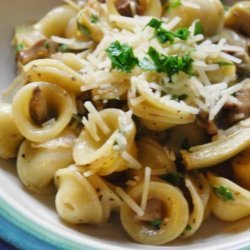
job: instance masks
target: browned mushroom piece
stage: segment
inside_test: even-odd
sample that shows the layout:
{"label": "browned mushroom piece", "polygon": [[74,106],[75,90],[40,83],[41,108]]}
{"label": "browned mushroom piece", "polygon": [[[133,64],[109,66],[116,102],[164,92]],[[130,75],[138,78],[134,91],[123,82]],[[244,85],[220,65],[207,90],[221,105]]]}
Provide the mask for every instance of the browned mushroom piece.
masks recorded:
{"label": "browned mushroom piece", "polygon": [[92,91],[85,91],[87,92],[82,92],[81,94],[76,97],[76,99],[77,113],[81,116],[86,116],[87,112],[87,111],[84,105],[84,102],[89,101],[90,101],[92,97],[91,92]]}
{"label": "browned mushroom piece", "polygon": [[210,135],[213,136],[218,134],[218,131],[219,129],[216,124],[215,121],[212,121],[208,120],[208,113],[206,112],[200,112],[197,117],[196,123],[202,128]]}
{"label": "browned mushroom piece", "polygon": [[136,11],[136,7],[137,5],[136,1],[130,0],[117,0],[115,4],[118,11],[121,15],[129,17],[135,16],[134,15]]}
{"label": "browned mushroom piece", "polygon": [[55,52],[55,45],[48,39],[44,39],[37,41],[34,45],[29,48],[30,49],[23,50],[19,53],[18,58],[22,64],[26,64],[31,61],[37,59],[41,59],[50,57],[51,54],[54,50]]}
{"label": "browned mushroom piece", "polygon": [[56,112],[49,107],[48,108],[48,104],[44,96],[43,95],[42,90],[38,87],[37,86],[34,90],[30,101],[29,110],[32,121],[38,125],[42,125],[43,124],[47,121],[53,118],[56,118]]}
{"label": "browned mushroom piece", "polygon": [[142,221],[149,222],[153,222],[153,221],[161,219],[165,217],[165,208],[163,203],[161,200],[153,198],[152,198],[147,201],[147,204],[144,215],[139,217],[136,217],[136,219],[138,219]]}

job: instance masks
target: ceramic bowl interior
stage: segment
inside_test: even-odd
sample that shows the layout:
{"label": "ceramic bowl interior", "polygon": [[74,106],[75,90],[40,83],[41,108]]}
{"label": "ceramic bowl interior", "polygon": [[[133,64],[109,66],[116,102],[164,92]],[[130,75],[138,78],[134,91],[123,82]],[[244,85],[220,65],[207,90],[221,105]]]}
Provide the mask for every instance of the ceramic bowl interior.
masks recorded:
{"label": "ceramic bowl interior", "polygon": [[[224,223],[212,218],[204,222],[198,233],[193,237],[187,240],[183,241],[178,240],[166,246],[158,247],[140,245],[133,242],[126,234],[120,225],[118,217],[113,217],[110,222],[104,225],[96,227],[92,226],[71,226],[64,223],[59,219],[55,211],[54,196],[46,197],[33,195],[24,188],[17,177],[16,170],[13,163],[4,161],[0,161],[0,181],[1,185],[0,192],[0,210],[3,215],[23,231],[28,231],[44,241],[52,245],[67,249],[133,249],[137,250],[142,249],[158,250],[163,249],[210,249],[236,249],[250,246],[250,218],[234,223]],[[60,1],[54,0],[45,0],[41,1],[27,0],[0,0],[0,89],[3,90],[9,85],[15,76],[15,61],[11,46],[11,39],[15,25],[37,20],[50,9],[60,3]]]}

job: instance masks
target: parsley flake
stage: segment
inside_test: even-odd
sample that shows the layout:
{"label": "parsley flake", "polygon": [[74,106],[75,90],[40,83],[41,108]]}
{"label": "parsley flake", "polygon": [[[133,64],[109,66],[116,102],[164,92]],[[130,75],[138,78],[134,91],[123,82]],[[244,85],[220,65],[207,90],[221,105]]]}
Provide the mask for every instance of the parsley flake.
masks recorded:
{"label": "parsley flake", "polygon": [[92,13],[90,16],[90,22],[94,24],[98,23],[99,21],[99,20],[98,16]]}
{"label": "parsley flake", "polygon": [[181,0],[169,0],[168,3],[166,10],[167,11],[169,12],[170,11],[174,9],[175,8],[176,8],[182,4]]}
{"label": "parsley flake", "polygon": [[204,34],[203,33],[203,29],[202,25],[200,21],[197,21],[195,24],[194,31],[194,35]]}
{"label": "parsley flake", "polygon": [[132,47],[125,43],[126,44],[120,44],[119,41],[114,41],[116,42],[111,43],[109,47],[106,50],[107,53],[109,58],[110,58],[112,65],[112,69],[117,69],[124,72],[131,72],[134,67],[138,65],[139,61],[138,60],[134,55]]}
{"label": "parsley flake", "polygon": [[219,186],[221,187],[213,187],[213,190],[216,196],[224,201],[233,200],[234,200],[234,198],[232,192],[224,186]]}
{"label": "parsley flake", "polygon": [[171,173],[166,174],[162,176],[161,177],[161,178],[170,183],[174,185],[179,185],[183,176],[181,173],[177,172],[173,172]]}
{"label": "parsley flake", "polygon": [[88,36],[92,33],[91,32],[88,27],[84,25],[79,22],[77,22],[77,28],[81,34]]}
{"label": "parsley flake", "polygon": [[58,47],[58,51],[64,53],[70,51],[70,50],[66,44],[60,44]]}
{"label": "parsley flake", "polygon": [[14,52],[18,53],[22,51],[24,49],[24,45],[21,43],[20,43],[16,45],[14,49]]}
{"label": "parsley flake", "polygon": [[231,66],[235,64],[231,62],[221,61],[222,62],[217,62],[217,63],[220,67],[227,66]]}
{"label": "parsley flake", "polygon": [[161,26],[163,22],[162,21],[155,18],[152,18],[148,24],[146,25],[148,26],[154,29],[155,29],[154,34],[154,36],[158,39],[160,43],[164,43],[168,42],[173,43],[176,38],[178,38],[182,40],[187,40],[190,35],[190,31],[186,28],[180,28],[173,32],[172,31],[168,31],[162,27]]}
{"label": "parsley flake", "polygon": [[151,225],[154,229],[158,229],[159,230],[163,222],[163,220],[161,219],[157,219],[155,220],[151,222],[150,223],[150,227]]}

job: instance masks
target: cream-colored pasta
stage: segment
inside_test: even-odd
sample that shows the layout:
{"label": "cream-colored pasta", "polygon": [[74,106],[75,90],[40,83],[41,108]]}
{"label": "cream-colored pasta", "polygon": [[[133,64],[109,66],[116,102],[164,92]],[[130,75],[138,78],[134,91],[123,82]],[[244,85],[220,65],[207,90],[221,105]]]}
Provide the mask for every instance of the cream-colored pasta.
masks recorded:
{"label": "cream-colored pasta", "polygon": [[26,65],[23,70],[28,83],[29,82],[33,82],[40,81],[56,84],[64,88],[70,92],[76,93],[80,93],[81,86],[85,85],[84,81],[80,74],[75,71],[61,62],[57,60],[49,59],[39,59],[31,62]]}
{"label": "cream-colored pasta", "polygon": [[62,219],[70,223],[78,224],[85,223],[98,224],[102,223],[103,219],[103,212],[101,203],[96,192],[94,188],[86,178],[80,173],[76,170],[74,166],[69,167],[64,169],[57,170],[55,177],[55,182],[58,188],[58,191],[56,195],[56,208],[59,215]]}
{"label": "cream-colored pasta", "polygon": [[[45,141],[54,137],[58,135],[67,125],[70,121],[75,110],[73,101],[69,94],[59,86],[52,84],[41,82],[35,82],[30,84],[26,85],[18,92],[13,101],[13,113],[15,118],[15,122],[17,127],[20,131],[28,140],[33,141],[40,142]],[[39,119],[39,121],[33,119],[35,118]]]}
{"label": "cream-colored pasta", "polygon": [[76,71],[77,71],[81,70],[84,66],[80,59],[76,54],[72,53],[55,53],[52,58],[56,60],[60,61],[66,65],[67,66]]}
{"label": "cream-colored pasta", "polygon": [[211,194],[210,205],[211,209],[215,216],[222,220],[229,221],[235,221],[241,219],[250,215],[250,193],[248,190],[244,189],[233,182],[225,178],[221,177],[214,176],[211,174],[209,174],[208,177],[210,184],[212,187],[213,191]]}
{"label": "cream-colored pasta", "polygon": [[190,0],[188,1],[184,0],[184,2],[189,2],[194,5],[192,7],[188,4],[181,4],[175,8],[174,7],[171,11],[167,11],[165,15],[170,18],[177,16],[181,17],[180,27],[189,27],[193,21],[197,19],[201,21],[204,32],[205,35],[210,36],[220,33],[223,27],[224,17],[224,11],[223,6],[219,0],[212,0],[208,1],[198,0]]}
{"label": "cream-colored pasta", "polygon": [[[122,152],[127,152],[133,156],[136,156],[136,148],[134,143],[135,129],[134,123],[129,115],[118,109],[106,109],[96,114],[93,112],[89,114],[88,119],[84,123],[85,127],[75,145],[73,151],[74,160],[79,165],[85,166],[86,170],[92,171],[101,175],[107,175],[117,171],[121,171],[129,167],[129,163],[121,157]],[[98,117],[103,121],[104,125],[99,123],[101,121],[96,120]]]}
{"label": "cream-colored pasta", "polygon": [[17,157],[18,149],[23,139],[22,135],[19,131],[16,125],[14,116],[13,115],[12,108],[11,104],[4,103],[0,103],[0,158],[7,159],[13,158]]}
{"label": "cream-colored pasta", "polygon": [[250,143],[250,132],[249,121],[248,119],[241,122],[230,129],[226,135],[218,137],[215,141],[209,143],[194,147],[190,148],[189,151],[181,151],[185,166],[188,170],[207,167],[211,166],[215,166],[217,164],[227,160],[231,158],[241,151],[248,147]]}
{"label": "cream-colored pasta", "polygon": [[17,164],[17,169],[18,175],[24,185],[30,190],[36,193],[41,194],[49,194],[55,192],[53,180],[55,172],[60,168],[64,168],[73,163],[72,150],[72,142],[71,144],[71,148],[68,144],[67,146],[58,144],[63,141],[67,134],[63,134],[57,138],[57,146],[54,140],[54,147],[45,147],[42,145],[32,145],[32,142],[25,140],[22,144],[20,148],[18,153]]}
{"label": "cream-colored pasta", "polygon": [[[183,109],[183,105],[174,100],[170,100],[164,101],[164,97],[160,98],[153,93],[144,79],[136,79],[134,85],[135,90],[131,88],[128,98],[129,107],[133,112],[136,116],[140,117],[143,124],[150,129],[158,131],[161,131],[179,124],[184,124],[193,122],[195,119],[195,115],[191,112],[189,112],[189,108],[192,112],[193,109],[187,105],[187,110]],[[138,95],[137,95],[133,92],[138,92]]]}
{"label": "cream-colored pasta", "polygon": [[174,162],[171,158],[170,152],[166,149],[165,149],[158,143],[154,140],[147,137],[144,137],[137,141],[138,155],[138,159],[142,165],[143,166],[141,169],[137,170],[130,170],[131,175],[133,176],[144,175],[145,166],[146,167],[150,167],[152,170],[153,175],[160,175],[157,173],[161,173],[162,175],[167,173],[176,172],[176,167]]}
{"label": "cream-colored pasta", "polygon": [[235,157],[232,161],[232,166],[235,178],[241,187],[242,186],[247,189],[250,190],[250,150],[248,147],[247,149],[243,151]]}
{"label": "cream-colored pasta", "polygon": [[[157,217],[153,218],[153,220],[157,219],[161,219],[162,223],[159,229],[155,229],[151,225],[152,220],[148,220],[145,215],[140,217],[135,215],[134,211],[124,202],[121,207],[121,215],[120,213],[122,224],[129,235],[138,242],[145,244],[152,244],[157,245],[166,243],[173,240],[179,236],[183,231],[187,225],[189,211],[187,202],[179,189],[170,185],[171,184],[156,182],[151,182],[149,189],[148,199],[147,203],[150,204],[150,199],[152,203],[160,201],[160,206],[163,206],[163,214]],[[137,202],[140,201],[143,190],[143,184],[140,184],[132,189],[129,193],[130,197]]]}
{"label": "cream-colored pasta", "polygon": [[36,30],[37,30],[47,37],[50,37],[54,35],[59,36],[64,36],[65,34],[65,29],[68,23],[72,17],[76,15],[77,12],[73,8],[68,5],[64,5],[55,8],[52,10],[44,17],[34,26]]}
{"label": "cream-colored pasta", "polygon": [[96,175],[91,175],[93,176],[88,177],[88,181],[89,181],[96,191],[97,193],[102,206],[103,212],[103,218],[102,223],[107,222],[110,217],[112,211],[117,212],[119,212],[121,204],[121,200],[120,199],[112,190],[104,180],[100,177]]}
{"label": "cream-colored pasta", "polygon": [[186,176],[185,179],[185,184],[189,191],[191,195],[192,199],[193,208],[190,214],[187,227],[185,229],[182,234],[182,237],[186,238],[192,236],[199,228],[203,220],[204,216],[204,206],[200,196],[198,192],[198,188],[197,188],[192,180],[189,176]]}

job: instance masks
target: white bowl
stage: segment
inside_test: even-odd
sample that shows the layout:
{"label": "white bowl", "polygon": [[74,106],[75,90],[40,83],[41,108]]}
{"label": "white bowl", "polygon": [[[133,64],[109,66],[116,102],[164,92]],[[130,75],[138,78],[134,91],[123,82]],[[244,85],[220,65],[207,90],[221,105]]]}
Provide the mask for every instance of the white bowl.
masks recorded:
{"label": "white bowl", "polygon": [[[98,227],[90,226],[70,226],[60,221],[55,211],[54,198],[33,195],[24,188],[17,177],[16,170],[14,164],[9,162],[0,161],[0,236],[22,249],[40,249],[42,250],[55,249],[137,249],[163,250],[171,249],[207,249],[211,250],[220,249],[250,249],[250,218],[234,223],[224,223],[212,218],[205,222],[195,236],[185,241],[175,241],[169,245],[160,247],[139,245],[131,240],[126,234],[119,223],[119,218],[112,218],[111,222]],[[43,0],[39,1],[29,0],[0,0],[0,89],[2,90],[8,86],[15,76],[15,66],[14,57],[10,43],[15,25],[37,20],[51,8],[61,2],[56,0]]]}

